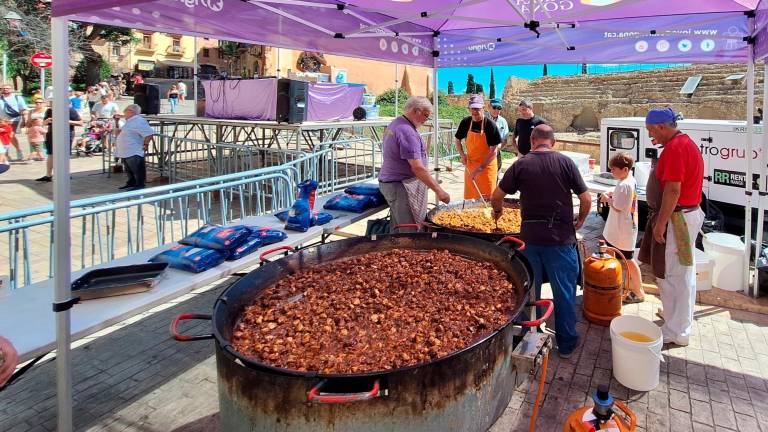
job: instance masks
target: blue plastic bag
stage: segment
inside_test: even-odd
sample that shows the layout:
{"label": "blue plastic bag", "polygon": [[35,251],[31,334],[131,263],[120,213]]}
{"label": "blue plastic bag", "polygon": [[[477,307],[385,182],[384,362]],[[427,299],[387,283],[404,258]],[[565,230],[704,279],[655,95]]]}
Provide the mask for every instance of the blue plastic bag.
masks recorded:
{"label": "blue plastic bag", "polygon": [[169,249],[151,258],[149,262],[157,262],[168,263],[170,267],[195,273],[203,272],[220,264],[226,259],[228,254],[226,251],[221,251],[178,244]]}
{"label": "blue plastic bag", "polygon": [[230,250],[240,245],[250,234],[250,230],[243,226],[224,227],[219,225],[207,224],[178,242],[181,244],[219,250]]}
{"label": "blue plastic bag", "polygon": [[312,214],[312,226],[321,225],[323,225],[329,222],[333,219],[333,215],[329,213],[325,212],[317,212]]}
{"label": "blue plastic bag", "polygon": [[250,237],[257,236],[262,240],[262,246],[271,245],[269,244],[277,243],[286,239],[287,238],[287,234],[281,230],[255,226],[248,226],[252,233]]}
{"label": "blue plastic bag", "polygon": [[375,184],[360,184],[351,186],[345,189],[344,192],[350,195],[381,195],[379,187]]}
{"label": "blue plastic bag", "polygon": [[256,234],[252,234],[243,242],[237,247],[231,250],[227,260],[231,261],[239,259],[255,251],[264,244],[261,236],[257,232]]}
{"label": "blue plastic bag", "polygon": [[374,197],[366,195],[356,195],[340,194],[330,198],[324,205],[324,209],[329,210],[337,210],[361,213],[370,208],[377,206],[377,201]]}
{"label": "blue plastic bag", "polygon": [[298,185],[299,189],[299,197],[294,203],[289,211],[285,227],[288,230],[306,232],[312,224],[312,211],[314,204],[315,194],[318,184],[315,180],[306,180]]}
{"label": "blue plastic bag", "polygon": [[282,222],[286,222],[289,216],[289,210],[285,210],[274,214],[275,217]]}

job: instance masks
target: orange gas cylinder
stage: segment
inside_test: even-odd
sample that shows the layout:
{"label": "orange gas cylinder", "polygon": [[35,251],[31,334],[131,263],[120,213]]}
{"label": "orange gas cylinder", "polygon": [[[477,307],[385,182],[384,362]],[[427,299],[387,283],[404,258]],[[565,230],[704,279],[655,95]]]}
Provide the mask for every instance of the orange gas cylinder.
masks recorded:
{"label": "orange gas cylinder", "polygon": [[599,251],[585,260],[583,268],[584,278],[583,312],[586,319],[593,323],[604,326],[609,325],[612,319],[621,315],[623,282],[623,276],[621,262],[609,253],[605,241],[599,240]]}
{"label": "orange gas cylinder", "polygon": [[[595,407],[582,407],[571,413],[563,426],[563,432],[636,432],[636,425],[637,421],[636,416],[625,404],[620,401],[613,399],[608,390],[607,386],[601,385],[593,395],[593,399],[595,403]],[[620,412],[614,411],[614,407],[618,408]]]}

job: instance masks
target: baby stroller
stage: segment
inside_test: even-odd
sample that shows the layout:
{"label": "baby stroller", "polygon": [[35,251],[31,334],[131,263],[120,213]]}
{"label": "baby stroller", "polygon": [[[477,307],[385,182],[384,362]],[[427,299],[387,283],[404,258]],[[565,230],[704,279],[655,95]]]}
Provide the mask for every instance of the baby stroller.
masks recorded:
{"label": "baby stroller", "polygon": [[86,155],[99,154],[103,152],[103,145],[102,145],[104,137],[111,132],[112,128],[111,122],[104,120],[93,120],[90,123],[85,133],[81,135],[81,139],[77,146],[76,150],[78,157],[82,153]]}

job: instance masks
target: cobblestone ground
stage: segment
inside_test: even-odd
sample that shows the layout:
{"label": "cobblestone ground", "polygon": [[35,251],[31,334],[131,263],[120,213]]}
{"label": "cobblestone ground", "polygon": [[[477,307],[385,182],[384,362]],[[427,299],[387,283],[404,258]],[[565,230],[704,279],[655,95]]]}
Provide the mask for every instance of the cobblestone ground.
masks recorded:
{"label": "cobblestone ground", "polygon": [[[612,378],[611,340],[607,329],[581,320],[577,327],[584,341],[572,358],[563,361],[553,353],[536,430],[546,432],[560,431],[564,420],[571,411],[590,402],[589,394],[599,384],[609,384],[615,397],[628,402],[638,417],[640,431],[768,431],[768,316],[708,306],[696,306],[695,337],[687,348],[665,347],[659,386],[651,392],[632,392]],[[229,279],[107,329],[79,343],[73,351],[74,377],[74,418],[77,431],[201,431],[216,430],[218,407],[212,342],[179,343],[170,339],[167,325],[180,312],[209,312],[217,295],[235,279]],[[0,431],[53,431],[56,424],[55,363],[50,361],[34,368],[0,395]],[[508,407],[491,432],[527,431],[537,386],[528,382],[516,390]],[[623,312],[653,320],[661,302],[649,295],[645,303],[625,307]],[[602,221],[593,214],[583,230],[589,249],[594,249],[595,239],[602,230]],[[461,172],[452,172],[443,177],[451,192],[458,197]],[[208,333],[209,323],[189,323],[188,333]],[[358,233],[365,229],[363,223],[346,230]]]}

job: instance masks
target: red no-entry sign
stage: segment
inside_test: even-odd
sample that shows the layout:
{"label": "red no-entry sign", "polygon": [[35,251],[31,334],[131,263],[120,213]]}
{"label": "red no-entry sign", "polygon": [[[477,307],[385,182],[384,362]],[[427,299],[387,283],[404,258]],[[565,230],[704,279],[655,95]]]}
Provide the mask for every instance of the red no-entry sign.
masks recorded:
{"label": "red no-entry sign", "polygon": [[43,69],[52,67],[52,56],[46,53],[42,52],[38,52],[31,56],[31,63],[35,66]]}

